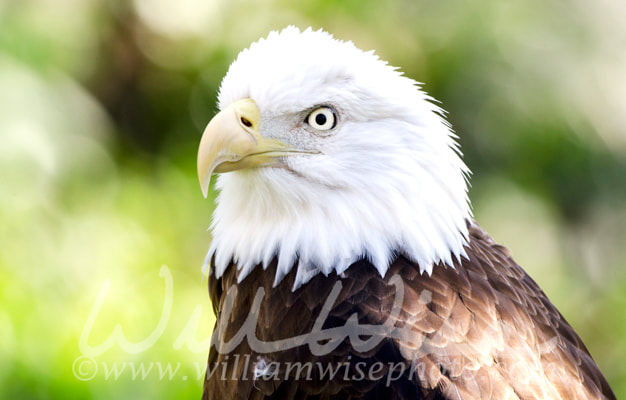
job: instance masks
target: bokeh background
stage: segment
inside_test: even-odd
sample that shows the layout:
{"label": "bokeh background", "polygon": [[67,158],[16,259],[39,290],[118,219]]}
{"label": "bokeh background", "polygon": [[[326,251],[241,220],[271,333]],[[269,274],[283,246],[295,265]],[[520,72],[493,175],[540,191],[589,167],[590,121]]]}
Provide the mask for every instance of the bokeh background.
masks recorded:
{"label": "bokeh background", "polygon": [[[626,3],[613,0],[528,0],[524,2],[401,0],[388,1],[184,0],[0,0],[0,399],[71,398],[199,398],[213,317],[200,267],[210,241],[208,226],[214,199],[203,200],[195,174],[196,151],[202,129],[215,113],[218,83],[237,53],[259,37],[288,25],[321,27],[367,50],[371,49],[418,81],[442,103],[461,139],[467,163],[473,171],[471,195],[476,218],[497,240],[511,248],[518,262],[535,278],[582,337],[619,396],[626,396],[626,26]],[[119,346],[121,333],[131,345]]]}

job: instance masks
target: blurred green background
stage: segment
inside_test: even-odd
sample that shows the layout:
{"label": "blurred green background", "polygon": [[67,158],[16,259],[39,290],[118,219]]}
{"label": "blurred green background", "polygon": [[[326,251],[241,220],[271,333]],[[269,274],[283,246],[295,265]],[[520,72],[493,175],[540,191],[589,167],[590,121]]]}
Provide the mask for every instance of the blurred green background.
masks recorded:
{"label": "blurred green background", "polygon": [[[467,164],[473,171],[471,195],[476,218],[497,240],[511,248],[518,262],[535,278],[582,337],[619,396],[626,396],[626,75],[626,3],[608,0],[592,2],[582,0],[506,2],[450,0],[392,1],[170,0],[0,0],[0,398],[199,398],[213,317],[200,267],[210,241],[209,224],[213,201],[202,199],[195,171],[196,151],[202,129],[216,111],[216,90],[230,63],[242,48],[272,30],[290,25],[321,27],[365,49],[371,49],[418,81],[442,103],[461,138]],[[121,331],[129,344],[120,347]]]}

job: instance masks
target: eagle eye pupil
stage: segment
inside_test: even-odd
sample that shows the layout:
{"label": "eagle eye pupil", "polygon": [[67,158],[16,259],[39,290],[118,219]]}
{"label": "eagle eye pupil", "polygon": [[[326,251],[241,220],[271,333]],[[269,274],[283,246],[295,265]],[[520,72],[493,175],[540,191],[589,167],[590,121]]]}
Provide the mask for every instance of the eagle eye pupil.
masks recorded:
{"label": "eagle eye pupil", "polygon": [[315,120],[315,121],[318,125],[322,125],[322,126],[326,123],[327,119],[327,117],[323,114],[319,113],[321,114],[316,115]]}

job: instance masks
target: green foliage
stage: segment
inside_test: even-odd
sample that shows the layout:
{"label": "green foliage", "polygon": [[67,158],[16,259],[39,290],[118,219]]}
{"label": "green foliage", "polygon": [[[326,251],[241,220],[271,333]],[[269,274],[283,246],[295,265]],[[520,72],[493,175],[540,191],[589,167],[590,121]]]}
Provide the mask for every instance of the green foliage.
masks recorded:
{"label": "green foliage", "polygon": [[[196,0],[64,1],[27,0],[0,3],[0,239],[0,398],[199,398],[213,317],[200,267],[211,238],[208,232],[213,201],[202,199],[195,174],[196,151],[202,129],[215,112],[218,83],[239,50],[270,31],[291,24],[324,28],[364,49],[371,49],[418,81],[445,107],[462,144],[466,162],[473,171],[471,196],[478,221],[499,241],[510,247],[519,263],[528,270],[581,335],[620,398],[626,395],[626,373],[621,363],[626,356],[626,205],[626,164],[624,46],[626,36],[620,3],[551,2],[375,1],[200,1]],[[119,323],[128,341],[138,344],[157,331],[157,340],[136,354],[116,343],[89,359],[81,358],[82,351],[105,343]],[[167,278],[171,275],[171,307],[167,307]],[[94,304],[106,293],[101,307],[94,315]],[[171,376],[158,368],[180,368]],[[153,368],[143,377],[139,367]],[[164,329],[157,329],[167,310]],[[87,321],[97,314],[90,331]]]}

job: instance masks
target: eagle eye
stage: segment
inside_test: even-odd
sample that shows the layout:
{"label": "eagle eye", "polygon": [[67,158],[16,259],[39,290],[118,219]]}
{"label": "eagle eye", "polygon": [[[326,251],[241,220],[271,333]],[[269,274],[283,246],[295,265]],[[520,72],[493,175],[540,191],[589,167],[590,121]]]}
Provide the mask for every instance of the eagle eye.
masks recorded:
{"label": "eagle eye", "polygon": [[334,128],[336,125],[336,115],[334,110],[330,107],[326,106],[322,106],[314,110],[307,116],[306,121],[311,127],[317,130],[322,131],[327,131]]}

